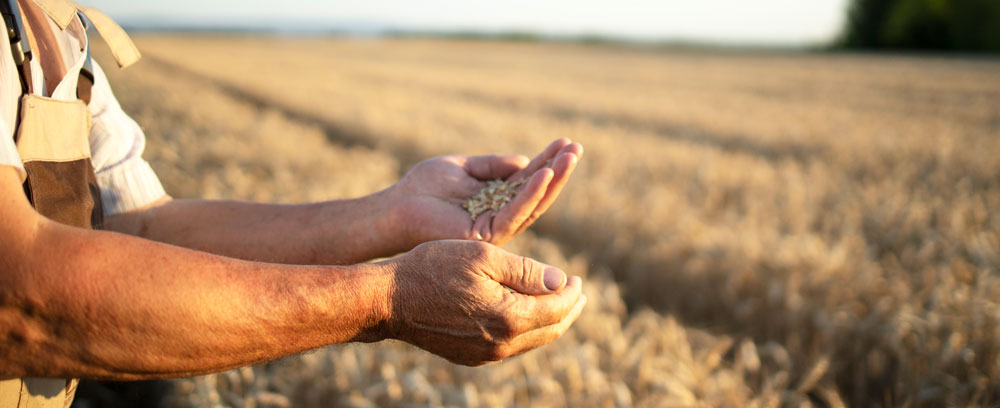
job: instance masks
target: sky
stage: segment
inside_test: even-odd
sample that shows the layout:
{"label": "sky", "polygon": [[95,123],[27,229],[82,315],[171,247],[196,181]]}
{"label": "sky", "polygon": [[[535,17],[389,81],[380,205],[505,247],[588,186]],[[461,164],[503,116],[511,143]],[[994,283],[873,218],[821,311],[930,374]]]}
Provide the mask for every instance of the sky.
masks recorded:
{"label": "sky", "polygon": [[83,4],[97,7],[125,25],[141,26],[145,24],[182,24],[295,29],[297,27],[362,29],[366,27],[445,31],[526,31],[552,35],[598,34],[641,40],[669,40],[741,45],[769,45],[788,46],[821,44],[832,40],[842,27],[848,0],[533,0],[510,0],[498,2],[464,0],[431,0],[419,1],[385,0],[352,1],[330,0],[181,0],[159,1],[113,0],[78,0]]}

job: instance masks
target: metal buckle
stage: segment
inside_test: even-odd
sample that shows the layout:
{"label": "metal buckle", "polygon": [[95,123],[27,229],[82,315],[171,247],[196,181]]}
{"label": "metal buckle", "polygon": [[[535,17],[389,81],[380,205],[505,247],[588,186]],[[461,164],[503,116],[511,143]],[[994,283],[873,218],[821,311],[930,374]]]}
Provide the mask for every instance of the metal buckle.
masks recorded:
{"label": "metal buckle", "polygon": [[31,49],[24,28],[19,8],[16,0],[0,0],[0,10],[7,28],[7,31],[15,64],[21,67],[27,61],[31,59]]}

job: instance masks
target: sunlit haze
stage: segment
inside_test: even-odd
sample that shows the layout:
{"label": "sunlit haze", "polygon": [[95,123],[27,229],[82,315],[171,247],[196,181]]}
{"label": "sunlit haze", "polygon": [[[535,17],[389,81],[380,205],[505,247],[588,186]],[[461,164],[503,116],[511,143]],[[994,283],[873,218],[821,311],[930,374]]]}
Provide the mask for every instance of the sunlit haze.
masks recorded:
{"label": "sunlit haze", "polygon": [[82,0],[81,2],[101,9],[126,25],[180,26],[258,28],[272,30],[313,30],[336,29],[352,31],[375,31],[387,29],[447,31],[520,31],[551,35],[599,35],[641,40],[687,41],[744,45],[809,45],[829,42],[837,35],[844,21],[847,0],[745,0],[667,1],[640,0],[632,1],[570,0],[485,2],[450,0],[436,0],[417,2],[390,0],[355,2],[320,0],[247,1],[227,0],[177,0],[166,2],[139,2],[132,0]]}

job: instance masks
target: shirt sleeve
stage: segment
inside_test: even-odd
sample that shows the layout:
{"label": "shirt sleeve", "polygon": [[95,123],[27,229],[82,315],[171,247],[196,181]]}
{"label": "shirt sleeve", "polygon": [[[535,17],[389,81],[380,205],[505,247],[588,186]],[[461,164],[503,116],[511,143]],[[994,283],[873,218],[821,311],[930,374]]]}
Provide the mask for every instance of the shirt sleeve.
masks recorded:
{"label": "shirt sleeve", "polygon": [[143,207],[163,198],[166,194],[156,174],[142,156],[145,145],[145,135],[137,123],[122,110],[111,89],[105,74],[95,60],[93,64],[95,81],[89,106],[92,116],[92,126],[90,137],[92,160],[101,192],[105,215],[112,215]]}
{"label": "shirt sleeve", "polygon": [[14,142],[13,137],[13,133],[10,127],[3,118],[0,118],[0,140],[0,165],[8,165],[13,167],[17,170],[22,182],[26,179],[26,173]]}

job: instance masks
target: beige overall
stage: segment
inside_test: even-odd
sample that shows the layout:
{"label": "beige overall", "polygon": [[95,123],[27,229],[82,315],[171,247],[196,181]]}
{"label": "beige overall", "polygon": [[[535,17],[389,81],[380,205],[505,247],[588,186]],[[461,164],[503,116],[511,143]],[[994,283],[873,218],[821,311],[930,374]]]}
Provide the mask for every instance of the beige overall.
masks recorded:
{"label": "beige overall", "polygon": [[[18,122],[14,138],[27,175],[24,185],[25,194],[37,212],[55,221],[80,228],[101,228],[103,219],[100,195],[91,161],[89,139],[91,115],[87,107],[92,84],[88,78],[80,74],[84,60],[67,68],[65,74],[53,81],[49,80],[53,64],[42,61],[43,72],[24,72],[25,75],[45,75],[50,94],[56,87],[74,89],[78,99],[70,101],[41,96],[45,91],[30,89],[21,97]],[[47,17],[64,30],[71,24],[82,24],[76,12],[84,14],[103,36],[120,66],[124,67],[138,61],[139,53],[122,29],[101,12],[66,0],[22,0],[21,12],[35,58],[59,58],[53,50],[52,32],[47,24],[37,24]],[[77,379],[39,378],[0,379],[0,408],[67,408],[72,402],[77,383]],[[84,35],[82,46],[87,53],[89,46]]]}

